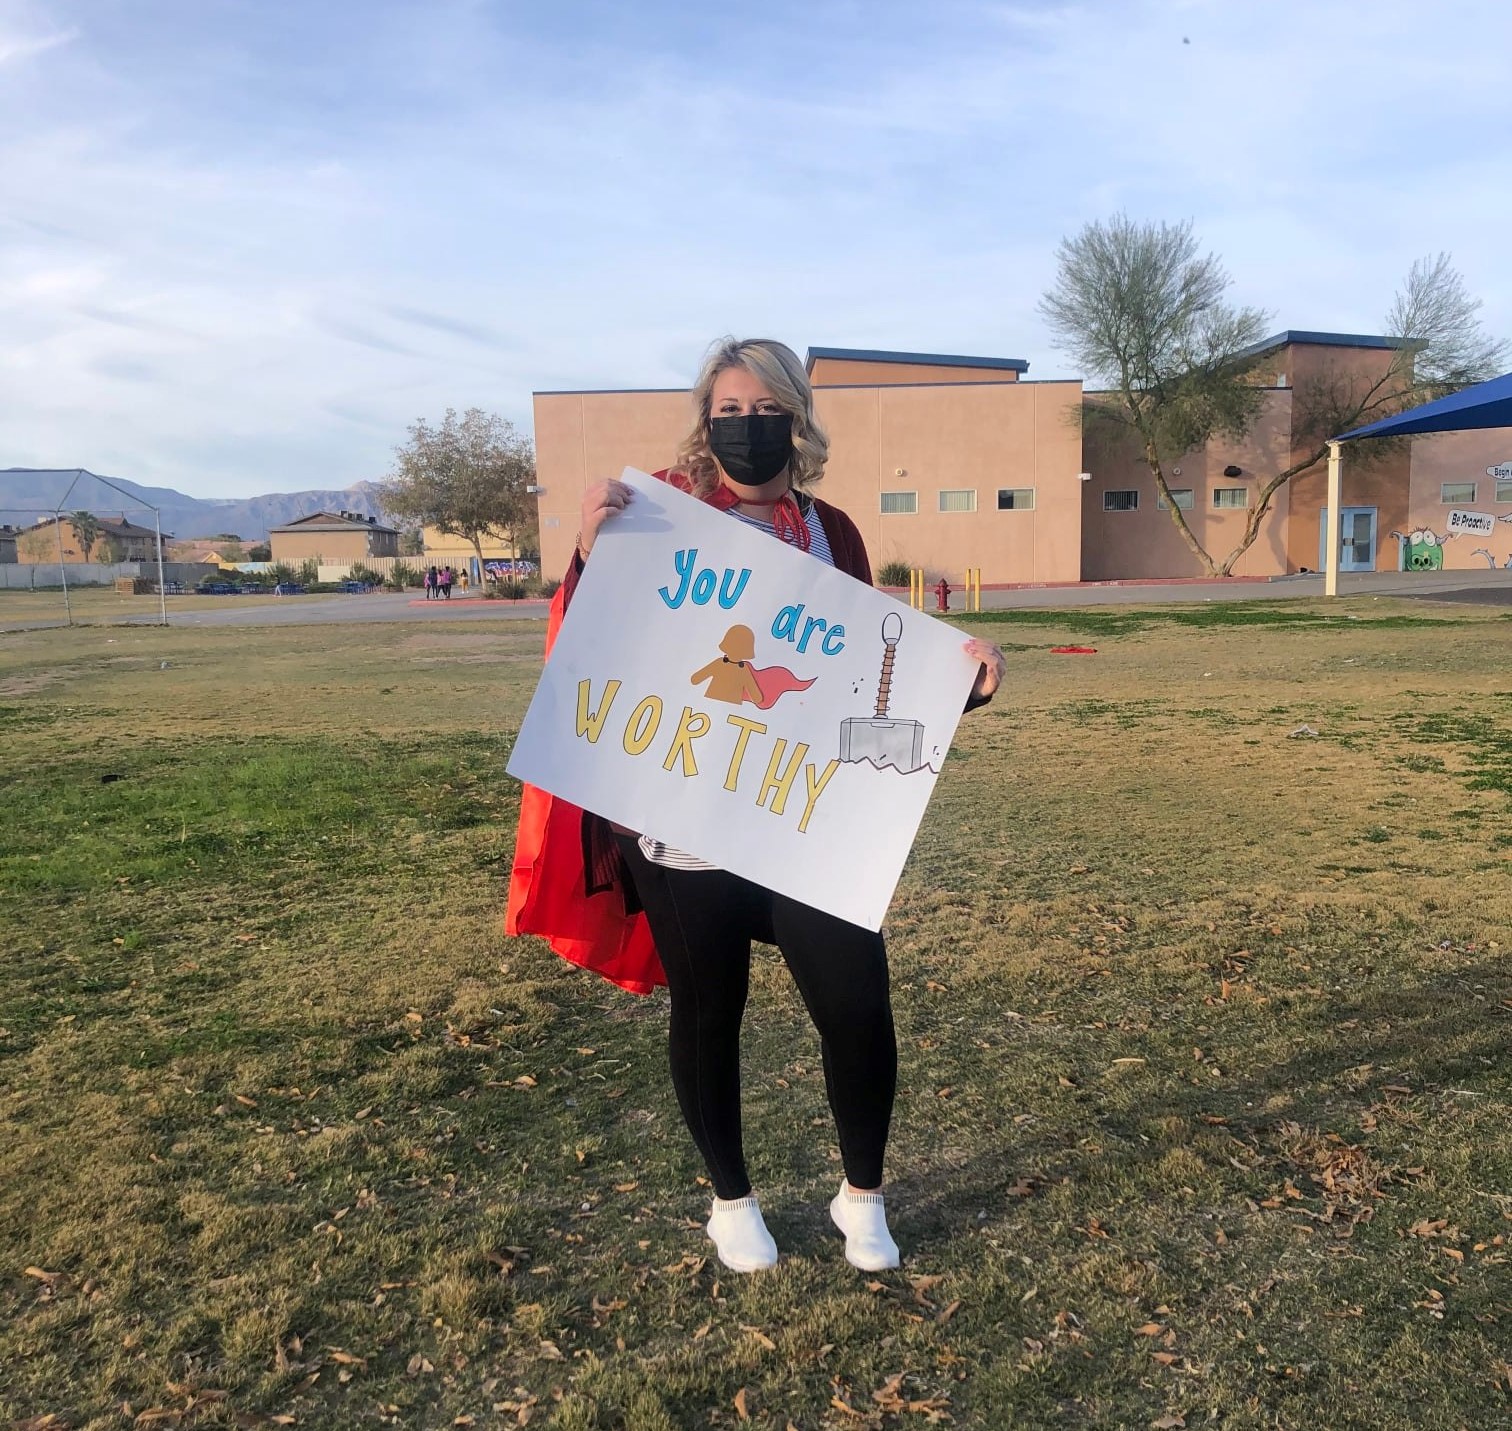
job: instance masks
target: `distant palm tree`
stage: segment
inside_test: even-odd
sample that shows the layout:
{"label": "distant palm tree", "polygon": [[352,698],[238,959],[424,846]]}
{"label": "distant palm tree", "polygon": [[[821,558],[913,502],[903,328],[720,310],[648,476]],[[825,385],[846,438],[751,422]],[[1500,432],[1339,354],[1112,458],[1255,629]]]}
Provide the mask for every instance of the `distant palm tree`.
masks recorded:
{"label": "distant palm tree", "polygon": [[69,515],[85,561],[89,561],[91,551],[100,534],[99,520],[89,511],[76,511]]}

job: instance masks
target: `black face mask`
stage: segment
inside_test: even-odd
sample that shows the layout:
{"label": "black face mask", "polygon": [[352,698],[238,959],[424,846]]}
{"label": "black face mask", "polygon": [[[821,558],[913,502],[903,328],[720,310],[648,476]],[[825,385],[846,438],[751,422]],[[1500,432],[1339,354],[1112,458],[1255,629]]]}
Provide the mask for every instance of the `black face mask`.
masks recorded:
{"label": "black face mask", "polygon": [[710,449],[728,476],[740,485],[761,486],[778,476],[790,462],[793,450],[791,414],[780,413],[713,417],[710,424]]}

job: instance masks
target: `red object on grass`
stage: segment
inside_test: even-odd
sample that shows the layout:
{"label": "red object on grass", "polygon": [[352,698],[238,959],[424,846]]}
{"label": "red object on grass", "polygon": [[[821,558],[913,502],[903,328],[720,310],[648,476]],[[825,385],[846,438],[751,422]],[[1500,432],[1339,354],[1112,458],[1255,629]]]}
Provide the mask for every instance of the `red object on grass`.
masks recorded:
{"label": "red object on grass", "polygon": [[1058,646],[1050,648],[1051,654],[1097,654],[1096,648],[1081,646]]}

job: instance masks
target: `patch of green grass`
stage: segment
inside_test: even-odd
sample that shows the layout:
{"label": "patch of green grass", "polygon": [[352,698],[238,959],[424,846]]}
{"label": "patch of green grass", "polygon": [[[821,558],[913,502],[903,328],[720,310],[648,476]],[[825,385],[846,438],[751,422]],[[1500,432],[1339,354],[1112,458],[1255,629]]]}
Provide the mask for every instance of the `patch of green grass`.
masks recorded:
{"label": "patch of green grass", "polygon": [[1461,712],[1445,712],[1403,718],[1403,723],[1411,728],[1414,738],[1425,743],[1446,744],[1459,747],[1476,773],[1468,782],[1471,788],[1495,790],[1512,796],[1512,730],[1495,717]]}
{"label": "patch of green grass", "polygon": [[951,615],[949,619],[961,623],[1001,626],[1046,626],[1088,636],[1116,637],[1166,627],[1206,630],[1232,627],[1349,630],[1402,630],[1480,624],[1472,619],[1399,613],[1369,616],[1350,611],[1320,610],[1296,600],[1275,601],[1211,602],[1124,608],[1024,608]]}

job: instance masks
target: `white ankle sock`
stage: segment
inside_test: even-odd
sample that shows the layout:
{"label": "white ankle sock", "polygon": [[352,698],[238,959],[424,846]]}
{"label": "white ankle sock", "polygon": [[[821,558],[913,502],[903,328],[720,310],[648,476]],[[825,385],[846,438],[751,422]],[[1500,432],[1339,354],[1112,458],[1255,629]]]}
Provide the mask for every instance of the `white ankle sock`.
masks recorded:
{"label": "white ankle sock", "polygon": [[720,1262],[729,1269],[738,1272],[750,1272],[775,1266],[778,1259],[776,1246],[765,1224],[755,1194],[729,1201],[714,1198],[706,1232],[715,1245]]}
{"label": "white ankle sock", "polygon": [[875,1271],[898,1268],[900,1260],[899,1250],[887,1227],[884,1200],[882,1193],[858,1193],[851,1190],[847,1182],[842,1182],[840,1190],[830,1204],[831,1218],[846,1238],[846,1260],[860,1270]]}

